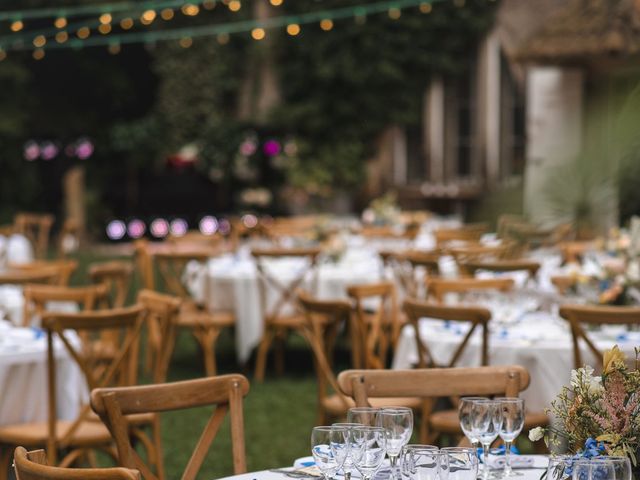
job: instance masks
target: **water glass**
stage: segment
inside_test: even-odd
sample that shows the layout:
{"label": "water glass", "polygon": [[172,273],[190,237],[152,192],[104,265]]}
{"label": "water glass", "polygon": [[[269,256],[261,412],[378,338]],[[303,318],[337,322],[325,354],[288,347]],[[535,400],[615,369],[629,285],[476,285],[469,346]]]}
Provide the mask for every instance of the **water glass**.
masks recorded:
{"label": "water glass", "polygon": [[446,479],[448,470],[447,459],[447,454],[430,446],[412,445],[406,445],[402,450],[400,457],[400,469],[402,480],[435,480]]}
{"label": "water glass", "polygon": [[571,478],[571,474],[574,458],[569,455],[553,455],[549,457],[549,461],[547,469],[546,480],[565,480]]}
{"label": "water glass", "polygon": [[524,401],[519,398],[507,397],[494,399],[499,402],[502,419],[501,425],[499,431],[500,438],[504,441],[505,449],[505,465],[502,478],[519,475],[514,473],[511,466],[511,446],[523,429],[525,416],[524,409]]}
{"label": "water glass", "polygon": [[379,416],[380,408],[368,407],[353,407],[348,410],[347,417],[347,422],[352,423],[358,423],[367,426],[379,426]]}
{"label": "water glass", "polygon": [[483,449],[483,478],[487,479],[489,476],[489,469],[488,460],[490,445],[498,437],[502,424],[502,414],[499,401],[491,400],[478,400],[473,402],[471,409],[471,417],[472,433],[479,441],[482,445]]}
{"label": "water glass", "polygon": [[327,480],[335,476],[337,472],[342,466],[349,451],[350,445],[349,437],[347,428],[342,427],[324,426],[313,427],[311,438],[311,449],[313,458],[316,465]]}
{"label": "water glass", "polygon": [[626,457],[606,457],[595,457],[590,459],[578,460],[574,462],[572,470],[572,478],[575,480],[632,480],[631,461]]}
{"label": "water glass", "polygon": [[387,454],[390,461],[392,473],[392,478],[396,478],[396,469],[397,461],[402,449],[410,440],[413,428],[413,413],[411,409],[407,407],[391,407],[382,409],[379,414],[379,418],[380,426],[384,429],[387,441]]}
{"label": "water glass", "polygon": [[[351,449],[349,449],[346,456],[342,466],[342,470],[344,474],[345,480],[350,480],[352,472],[355,470]],[[344,422],[342,423],[335,423],[331,426],[346,428],[350,445],[353,443],[353,436],[352,431],[354,428],[363,426],[362,424],[356,423],[350,423]]]}
{"label": "water glass", "polygon": [[376,473],[382,464],[386,455],[386,438],[384,429],[380,427],[362,426],[351,429],[351,437],[352,441],[351,448],[351,455],[353,460],[353,464],[362,476],[363,480],[370,480]]}
{"label": "water glass", "polygon": [[471,421],[471,413],[473,402],[477,400],[489,400],[485,397],[464,397],[460,399],[458,409],[460,425],[463,432],[473,446],[476,447],[479,442],[478,438],[474,436]]}
{"label": "water glass", "polygon": [[446,467],[446,476],[442,477],[450,480],[475,480],[477,477],[479,461],[475,448],[467,447],[448,447],[440,450],[447,456]]}

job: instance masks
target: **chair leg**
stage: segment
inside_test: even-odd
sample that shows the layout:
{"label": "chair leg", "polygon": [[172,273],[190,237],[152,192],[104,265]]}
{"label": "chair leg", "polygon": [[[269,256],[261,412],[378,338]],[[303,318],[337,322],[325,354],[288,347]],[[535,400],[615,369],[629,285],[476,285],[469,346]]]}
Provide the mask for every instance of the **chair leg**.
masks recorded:
{"label": "chair leg", "polygon": [[0,480],[7,480],[9,472],[10,464],[10,459],[11,461],[13,451],[10,445],[2,445],[0,448]]}
{"label": "chair leg", "polygon": [[273,340],[274,332],[270,327],[266,327],[265,331],[258,347],[256,361],[255,371],[254,376],[254,380],[260,383],[264,382],[265,373],[266,369],[267,357],[269,349]]}
{"label": "chair leg", "polygon": [[203,327],[194,330],[194,335],[199,343],[203,352],[204,360],[205,372],[207,376],[212,376],[216,375],[215,343],[220,333],[219,329],[215,327]]}
{"label": "chair leg", "polygon": [[159,415],[156,415],[153,422],[152,427],[152,433],[153,441],[155,449],[156,457],[156,471],[157,471],[159,480],[165,480],[165,474],[163,456],[163,451],[162,446],[160,424],[160,419]]}
{"label": "chair leg", "polygon": [[275,370],[277,375],[280,376],[284,375],[285,367],[285,353],[286,337],[287,333],[286,330],[281,330],[277,335],[276,339],[277,343],[275,350]]}

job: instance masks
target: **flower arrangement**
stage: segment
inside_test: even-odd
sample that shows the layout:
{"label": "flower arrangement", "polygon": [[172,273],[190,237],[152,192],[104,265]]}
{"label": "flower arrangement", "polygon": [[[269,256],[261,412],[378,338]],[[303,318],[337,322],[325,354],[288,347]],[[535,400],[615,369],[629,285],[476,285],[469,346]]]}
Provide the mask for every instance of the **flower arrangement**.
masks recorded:
{"label": "flower arrangement", "polygon": [[401,210],[398,205],[397,200],[397,196],[395,192],[387,192],[386,194],[371,201],[368,208],[364,211],[362,216],[363,222],[367,224],[386,225],[398,224],[401,219]]}
{"label": "flower arrangement", "polygon": [[570,385],[564,387],[547,412],[552,414],[556,420],[555,424],[546,428],[538,427],[529,431],[529,440],[536,441],[543,439],[548,446],[559,447],[565,443],[569,452],[576,458],[590,458],[594,456],[627,456],[636,469],[638,465],[637,456],[640,443],[640,349],[636,349],[635,368],[628,368],[624,353],[615,346],[603,354],[603,371],[601,376],[594,376],[594,369],[588,366],[572,371]]}

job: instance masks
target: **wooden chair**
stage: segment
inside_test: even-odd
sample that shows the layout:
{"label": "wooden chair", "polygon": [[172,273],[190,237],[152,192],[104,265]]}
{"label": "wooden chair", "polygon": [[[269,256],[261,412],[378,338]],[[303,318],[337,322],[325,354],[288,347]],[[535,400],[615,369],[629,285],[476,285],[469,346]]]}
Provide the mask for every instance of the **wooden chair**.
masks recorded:
{"label": "wooden chair", "polygon": [[[298,298],[305,315],[305,323],[300,332],[307,341],[312,349],[318,384],[318,415],[317,424],[326,424],[329,420],[344,417],[349,409],[355,405],[353,401],[341,392],[332,368],[332,357],[334,340],[340,327],[349,320],[351,312],[351,304],[345,300],[334,300],[330,301],[318,300],[304,292],[298,291]],[[376,400],[376,406],[402,405],[417,409],[420,405],[420,400],[415,398],[404,398],[402,399],[394,399],[391,403],[385,399]]]}
{"label": "wooden chair", "polygon": [[50,230],[54,220],[54,216],[48,214],[20,213],[14,217],[14,232],[24,235],[33,245],[36,258],[45,258],[47,254]]}
{"label": "wooden chair", "polygon": [[440,229],[433,231],[437,246],[441,247],[454,242],[476,243],[480,241],[481,237],[487,232],[488,228],[487,224],[470,224],[459,228],[449,229]]}
{"label": "wooden chair", "polygon": [[384,261],[387,254],[386,264],[391,267],[394,278],[402,290],[405,296],[416,298],[421,295],[421,286],[426,282],[427,278],[436,277],[440,276],[439,261],[441,254],[440,250],[430,251],[422,251],[412,250],[404,252],[388,254],[386,251],[380,254]]}
{"label": "wooden chair", "polygon": [[21,285],[38,283],[39,284],[57,284],[60,273],[58,269],[52,268],[43,268],[45,269],[35,270],[11,269],[0,272],[0,285]]}
{"label": "wooden chair", "polygon": [[89,265],[88,272],[91,282],[95,284],[104,284],[110,293],[110,304],[111,308],[120,308],[125,305],[131,285],[133,270],[131,263],[123,261],[109,261],[107,262],[93,263]]}
{"label": "wooden chair", "polygon": [[[264,331],[257,352],[254,379],[260,383],[264,380],[267,362],[267,356],[272,343],[276,340],[278,344],[276,350],[276,370],[280,375],[284,370],[284,344],[289,333],[301,330],[305,324],[304,317],[300,310],[295,293],[298,288],[302,287],[308,276],[313,275],[315,284],[315,274],[319,256],[321,252],[319,248],[274,248],[265,250],[257,249],[252,251],[260,280],[261,299],[264,322]],[[274,275],[266,264],[269,261],[280,260],[289,257],[294,257],[305,263],[292,280],[284,283]],[[277,299],[273,305],[268,305],[268,289],[274,290],[277,294]],[[292,311],[287,311],[288,307]]]}
{"label": "wooden chair", "polygon": [[616,306],[595,306],[573,305],[563,305],[560,309],[560,316],[569,322],[572,334],[574,365],[576,369],[584,366],[581,349],[581,343],[584,342],[588,349],[595,357],[598,366],[602,367],[603,353],[595,344],[585,329],[584,325],[596,326],[607,325],[621,325],[636,326],[640,325],[640,307]]}
{"label": "wooden chair", "polygon": [[124,468],[108,468],[82,469],[53,467],[47,465],[47,456],[44,450],[37,450],[29,452],[23,447],[17,447],[14,453],[14,467],[16,476],[16,480],[141,480],[140,474],[137,470],[133,470]]}
{"label": "wooden chair", "polygon": [[513,279],[504,278],[490,279],[465,278],[449,279],[435,278],[433,279],[429,278],[427,281],[427,298],[432,298],[439,303],[443,303],[447,294],[452,293],[462,294],[470,292],[485,291],[489,291],[493,290],[502,292],[506,292],[513,289],[514,285]]}
{"label": "wooden chair", "polygon": [[204,364],[206,375],[211,376],[215,375],[217,369],[216,364],[215,347],[218,339],[223,329],[233,327],[235,323],[235,316],[233,312],[225,310],[213,310],[208,306],[196,303],[187,289],[183,282],[183,274],[188,263],[193,262],[206,263],[210,257],[210,251],[169,251],[156,252],[152,257],[160,277],[163,281],[166,291],[182,300],[181,308],[178,317],[178,327],[190,330],[202,350],[204,358]]}
{"label": "wooden chair", "polygon": [[462,273],[474,276],[478,270],[483,270],[498,273],[522,271],[527,272],[529,279],[535,279],[536,276],[541,266],[540,263],[525,259],[517,259],[509,260],[500,260],[486,261],[480,260],[463,262],[458,265]]}
{"label": "wooden chair", "polygon": [[511,258],[513,258],[515,252],[513,243],[504,242],[498,245],[469,244],[462,246],[451,246],[446,248],[447,253],[453,256],[457,264],[467,263],[473,261],[490,261]]}
{"label": "wooden chair", "polygon": [[[33,262],[21,264],[9,264],[9,272],[23,272],[26,274],[32,274],[36,276],[41,275],[46,275],[50,277],[49,283],[64,286],[69,285],[70,280],[78,266],[78,262],[74,260],[65,259],[61,260],[37,260]],[[37,284],[42,282],[33,282]]]}
{"label": "wooden chair", "polygon": [[195,478],[218,431],[227,413],[230,415],[232,452],[233,457],[234,473],[238,474],[246,472],[243,409],[243,399],[249,391],[249,382],[243,375],[232,374],[214,377],[170,383],[120,388],[101,388],[93,390],[91,394],[91,406],[107,426],[115,441],[120,465],[129,468],[139,469],[145,480],[157,480],[161,477],[153,473],[131,445],[127,419],[128,415],[151,413],[156,414],[167,411],[214,405],[215,409],[200,438],[181,477],[182,480],[191,480]]}
{"label": "wooden chair", "polygon": [[134,242],[134,261],[139,278],[139,282],[142,287],[154,291],[156,282],[152,256],[150,249],[149,241],[145,239],[139,239]]}
{"label": "wooden chair", "polygon": [[[422,399],[421,408],[420,437],[421,443],[431,443],[434,439],[430,421],[432,417],[436,399],[446,397],[475,396],[500,396],[517,397],[519,393],[527,388],[531,380],[526,369],[520,366],[502,366],[498,367],[438,368],[411,370],[346,370],[338,376],[338,385],[343,394],[354,400],[357,406],[375,406],[377,401],[383,398],[389,400],[416,397]],[[456,411],[454,411],[457,428],[460,429]]]}
{"label": "wooden chair", "polygon": [[48,285],[26,284],[23,290],[24,303],[23,326],[29,326],[35,318],[41,318],[46,311],[48,302],[65,302],[77,304],[80,310],[87,311],[96,309],[100,304],[105,302],[107,297],[107,290],[106,286],[102,285],[79,287],[66,287],[54,285]]}
{"label": "wooden chair", "polygon": [[[106,310],[73,314],[55,313],[46,313],[42,321],[47,334],[48,402],[48,420],[43,422],[5,426],[0,427],[0,479],[4,480],[13,446],[25,444],[28,448],[46,446],[49,465],[58,465],[57,457],[60,452],[65,453],[58,466],[67,467],[86,455],[92,460],[92,450],[100,449],[113,456],[111,435],[104,425],[91,419],[91,411],[88,404],[82,407],[77,417],[72,421],[57,420],[57,380],[54,347],[54,337],[59,340],[69,355],[77,364],[83,374],[90,389],[117,384],[125,385],[130,383],[131,364],[138,360],[131,356],[139,334],[141,325],[142,306],[135,306],[124,309]],[[115,330],[121,332],[117,356],[110,363],[105,363],[103,358],[93,358],[91,349],[85,349],[85,345],[72,337],[71,330],[90,334],[99,335],[106,330]]]}
{"label": "wooden chair", "polygon": [[[355,368],[386,368],[389,349],[395,348],[402,326],[402,318],[399,314],[395,286],[390,282],[384,282],[375,284],[354,285],[347,287],[347,294],[354,302],[354,313],[351,317],[352,321],[350,325],[351,335],[351,346],[354,353],[354,359],[353,364]],[[372,309],[366,305],[374,300],[378,306]]]}

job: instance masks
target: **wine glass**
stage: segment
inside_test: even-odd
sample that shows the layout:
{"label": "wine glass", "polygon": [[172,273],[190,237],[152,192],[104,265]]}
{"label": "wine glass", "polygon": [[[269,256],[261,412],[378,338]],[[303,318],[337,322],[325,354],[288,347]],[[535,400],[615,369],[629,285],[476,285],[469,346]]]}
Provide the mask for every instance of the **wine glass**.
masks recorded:
{"label": "wine glass", "polygon": [[[345,480],[351,480],[351,474],[354,470],[354,466],[353,457],[351,449],[347,453],[347,454],[343,463],[342,468],[344,474]],[[346,428],[348,432],[349,440],[350,444],[354,443],[352,437],[353,436],[352,432],[353,428],[360,427],[364,425],[357,423],[352,423],[344,422],[342,423],[335,423],[331,426]]]}
{"label": "wine glass", "polygon": [[311,438],[311,449],[315,464],[319,469],[326,480],[328,480],[336,474],[343,464],[350,447],[349,440],[348,429],[343,427],[323,426],[313,427]]}
{"label": "wine glass", "polygon": [[521,398],[504,397],[494,399],[499,402],[502,419],[501,425],[499,431],[500,438],[504,441],[505,449],[505,465],[503,473],[503,477],[507,477],[520,475],[513,472],[510,455],[512,442],[518,437],[524,425],[524,402]]}
{"label": "wine glass", "polygon": [[571,470],[573,463],[573,457],[569,455],[551,455],[549,459],[547,470],[546,480],[565,480],[571,477]]}
{"label": "wine glass", "polygon": [[449,480],[475,480],[477,476],[479,462],[476,449],[472,447],[447,447],[440,450],[447,455],[446,468],[447,469],[445,478]]}
{"label": "wine glass", "polygon": [[502,422],[502,416],[499,401],[489,400],[477,400],[472,403],[471,416],[472,431],[483,447],[483,478],[487,479],[489,476],[489,467],[488,463],[489,449],[491,444],[498,436]]}
{"label": "wine glass", "polygon": [[402,478],[408,480],[437,480],[447,478],[448,465],[447,464],[447,454],[437,449],[430,446],[414,445],[408,445],[403,447],[400,457],[400,469]]}
{"label": "wine glass", "polygon": [[390,407],[381,409],[379,416],[380,426],[384,428],[387,441],[387,454],[389,458],[391,466],[391,474],[392,478],[396,478],[396,469],[397,461],[402,449],[409,441],[411,437],[413,426],[413,413],[411,409],[407,407]]}
{"label": "wine glass", "polygon": [[471,411],[474,400],[488,400],[488,397],[464,397],[460,399],[458,411],[461,429],[472,445],[477,448],[480,439],[474,436],[471,421]]}
{"label": "wine glass", "polygon": [[351,455],[355,466],[362,476],[364,480],[370,480],[375,474],[383,463],[386,453],[386,438],[385,431],[382,427],[362,426],[352,428],[351,433],[352,446],[351,444]]}
{"label": "wine glass", "polygon": [[353,407],[348,410],[347,417],[347,423],[358,423],[367,426],[379,426],[379,416],[380,408],[368,407]]}

